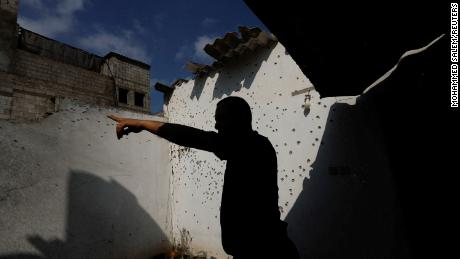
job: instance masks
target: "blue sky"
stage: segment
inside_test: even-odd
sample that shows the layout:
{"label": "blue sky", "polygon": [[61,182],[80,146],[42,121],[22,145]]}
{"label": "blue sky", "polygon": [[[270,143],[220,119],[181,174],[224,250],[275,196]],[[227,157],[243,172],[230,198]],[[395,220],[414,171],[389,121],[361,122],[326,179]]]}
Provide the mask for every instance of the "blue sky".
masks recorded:
{"label": "blue sky", "polygon": [[[256,26],[266,31],[267,29],[245,4],[242,0],[160,0],[148,1],[134,0],[130,1],[118,0],[20,0],[18,23],[23,27],[43,35],[102,56],[112,51],[140,60],[151,65],[151,85],[158,81],[168,84],[179,78],[192,78],[192,74],[185,70],[185,64],[189,61],[209,64],[213,59],[202,51],[203,47],[218,37],[222,37],[226,32],[237,31],[239,26],[243,25],[251,27]],[[162,109],[162,94],[152,89],[152,111],[156,112]]]}

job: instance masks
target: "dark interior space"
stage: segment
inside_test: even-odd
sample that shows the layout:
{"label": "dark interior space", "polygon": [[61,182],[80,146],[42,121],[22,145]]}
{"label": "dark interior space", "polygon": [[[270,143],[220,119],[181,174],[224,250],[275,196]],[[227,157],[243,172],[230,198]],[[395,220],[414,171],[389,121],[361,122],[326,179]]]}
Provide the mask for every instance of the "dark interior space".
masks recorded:
{"label": "dark interior space", "polygon": [[135,92],[135,105],[139,107],[143,107],[144,105],[144,100],[145,94],[137,92]]}
{"label": "dark interior space", "polygon": [[118,89],[118,101],[121,103],[127,104],[127,99],[128,91],[127,89],[119,88]]}
{"label": "dark interior space", "polygon": [[422,47],[440,35],[449,32],[449,26],[450,4],[434,4],[434,1],[418,2],[385,1],[379,2],[345,2],[335,3],[316,1],[301,2],[290,0],[279,2],[265,2],[254,0],[245,0],[246,4],[286,48],[304,73],[321,93],[320,97],[358,95],[369,85],[393,66],[405,51]]}
{"label": "dark interior space", "polygon": [[394,181],[391,169],[388,165],[389,158],[386,152],[386,147],[379,120],[374,116],[375,108],[372,96],[366,96],[366,100],[354,105],[342,103],[331,105],[331,110],[321,143],[308,178],[304,178],[302,191],[297,198],[286,218],[290,228],[290,235],[295,241],[302,258],[407,258],[407,242],[402,224],[402,217],[399,202],[396,197],[394,189]]}
{"label": "dark interior space", "polygon": [[[446,35],[425,51],[402,60],[399,66],[389,78],[366,94],[371,95],[375,108],[371,113],[380,123],[393,178],[395,183],[397,198],[401,206],[404,230],[407,241],[408,253],[399,256],[413,258],[427,257],[439,258],[447,255],[452,243],[448,238],[451,227],[448,219],[453,219],[450,202],[453,192],[452,172],[458,171],[455,164],[457,151],[448,151],[453,147],[458,147],[458,110],[450,109],[450,47],[449,43],[450,19],[450,4],[429,2],[335,3],[314,1],[306,3],[291,1],[281,3],[244,0],[249,7],[286,48],[322,97],[358,95],[371,84],[395,65],[404,52],[423,47],[441,35]],[[304,233],[307,241],[309,233],[307,229]],[[363,96],[357,102],[361,102],[367,97]]]}

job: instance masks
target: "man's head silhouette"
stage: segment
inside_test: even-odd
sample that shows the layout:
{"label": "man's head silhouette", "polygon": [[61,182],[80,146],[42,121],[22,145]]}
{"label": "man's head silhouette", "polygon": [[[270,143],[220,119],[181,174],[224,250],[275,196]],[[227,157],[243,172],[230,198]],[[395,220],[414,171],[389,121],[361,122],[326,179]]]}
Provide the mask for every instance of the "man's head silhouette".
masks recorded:
{"label": "man's head silhouette", "polygon": [[223,134],[229,136],[235,136],[239,134],[251,132],[252,130],[252,115],[251,110],[249,105],[243,98],[237,97],[228,97],[218,102],[215,115],[216,124],[215,125],[216,130],[218,130],[219,134]]}

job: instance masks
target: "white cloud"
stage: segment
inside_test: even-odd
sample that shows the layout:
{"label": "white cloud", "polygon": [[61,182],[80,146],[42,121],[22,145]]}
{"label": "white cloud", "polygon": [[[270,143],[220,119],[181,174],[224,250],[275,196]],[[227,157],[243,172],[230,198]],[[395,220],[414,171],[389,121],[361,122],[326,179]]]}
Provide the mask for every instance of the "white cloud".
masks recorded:
{"label": "white cloud", "polygon": [[160,30],[164,28],[164,22],[167,17],[167,15],[163,13],[157,13],[159,14],[155,14],[153,18],[154,18],[154,24],[156,28],[156,29]]}
{"label": "white cloud", "polygon": [[218,21],[218,20],[213,18],[207,17],[206,18],[205,17],[201,23],[202,26],[207,27],[211,26],[217,23]]}
{"label": "white cloud", "polygon": [[139,20],[135,19],[133,21],[133,28],[136,32],[140,34],[144,34],[146,31],[145,27],[142,24]]}
{"label": "white cloud", "polygon": [[63,15],[67,15],[72,14],[75,12],[84,8],[84,1],[86,0],[61,0],[56,7],[57,14],[58,13]]}
{"label": "white cloud", "polygon": [[37,9],[42,9],[44,7],[43,2],[42,0],[23,0],[19,3],[25,6]]}
{"label": "white cloud", "polygon": [[204,35],[196,38],[196,39],[192,44],[188,45],[182,45],[176,53],[175,56],[175,60],[183,62],[184,61],[192,61],[200,63],[209,64],[213,62],[213,58],[204,52],[204,47],[209,43],[213,43],[215,38],[211,36]]}
{"label": "white cloud", "polygon": [[203,36],[198,37],[194,43],[194,57],[200,59],[200,60],[204,60],[209,58],[209,56],[208,54],[204,52],[204,47],[208,44],[213,43],[214,39],[214,38],[205,35]]}
{"label": "white cloud", "polygon": [[30,18],[20,16],[18,19],[18,23],[23,27],[34,32],[50,37],[53,37],[60,33],[68,32],[72,26],[73,21],[71,17],[56,17],[50,16],[41,18],[37,20],[33,19],[28,19]]}
{"label": "white cloud", "polygon": [[179,48],[180,49],[176,52],[175,56],[175,60],[182,61],[188,57],[191,53],[192,52],[190,47],[186,45],[184,45]]}
{"label": "white cloud", "polygon": [[24,1],[24,6],[42,14],[39,18],[31,18],[23,16],[19,11],[18,23],[25,28],[52,38],[58,34],[71,31],[75,20],[75,12],[79,11],[84,9],[85,2],[86,0],[52,0],[45,6],[43,1],[39,0],[31,0],[27,1]]}
{"label": "white cloud", "polygon": [[100,55],[104,55],[111,51],[121,54],[126,56],[146,63],[150,63],[151,59],[147,52],[146,47],[137,41],[133,37],[133,32],[129,30],[124,30],[122,34],[115,34],[102,29],[98,29],[96,33],[83,37],[78,40],[78,44],[83,48],[96,52]]}

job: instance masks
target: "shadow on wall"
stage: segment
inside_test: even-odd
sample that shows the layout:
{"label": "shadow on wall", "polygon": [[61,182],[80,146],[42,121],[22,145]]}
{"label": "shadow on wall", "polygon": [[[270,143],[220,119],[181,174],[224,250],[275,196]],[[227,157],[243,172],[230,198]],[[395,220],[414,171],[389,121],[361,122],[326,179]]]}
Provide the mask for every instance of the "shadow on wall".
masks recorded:
{"label": "shadow on wall", "polygon": [[[217,77],[213,93],[213,99],[221,99],[224,95],[229,96],[234,92],[238,92],[243,87],[247,89],[251,87],[255,77],[263,62],[267,60],[274,48],[274,46],[269,46],[265,47],[260,47],[250,53],[243,53],[241,58],[235,58],[227,62],[224,68]],[[205,86],[207,77],[197,77],[194,82],[194,84],[190,98],[192,99],[195,97],[199,99]],[[214,78],[217,73],[210,73],[210,78]]]}
{"label": "shadow on wall", "polygon": [[346,104],[336,104],[332,106],[321,144],[309,178],[305,178],[302,191],[286,218],[289,225],[289,233],[296,245],[302,258],[404,258],[408,257],[399,203],[396,197],[395,189],[380,125],[376,118],[371,96],[353,106]]}
{"label": "shadow on wall", "polygon": [[[81,171],[70,171],[66,234],[66,240],[46,240],[38,235],[31,235],[27,237],[28,241],[41,252],[41,255],[31,254],[17,254],[0,256],[1,259],[58,258],[146,258],[160,252],[169,245],[167,238],[158,225],[139,204],[135,196],[114,180],[106,181],[90,173]],[[162,242],[165,247],[159,247]]]}

